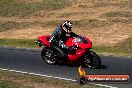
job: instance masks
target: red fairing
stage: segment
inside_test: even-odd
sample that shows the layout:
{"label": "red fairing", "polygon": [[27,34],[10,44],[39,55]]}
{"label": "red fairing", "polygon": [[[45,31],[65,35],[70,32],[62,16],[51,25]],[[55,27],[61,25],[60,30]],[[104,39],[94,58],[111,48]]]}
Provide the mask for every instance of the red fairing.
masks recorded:
{"label": "red fairing", "polygon": [[49,47],[50,47],[50,44],[48,40],[49,40],[50,36],[51,35],[47,35],[45,36],[41,36],[37,39],[40,40],[41,40],[43,44]]}
{"label": "red fairing", "polygon": [[68,54],[68,59],[71,61],[75,61],[79,59],[85,52],[87,50],[76,50],[76,54],[72,55],[74,54]]}
{"label": "red fairing", "polygon": [[89,39],[85,37],[85,39],[86,39],[88,43],[87,44],[83,43],[73,42],[73,38],[69,38],[67,42],[66,43],[67,46],[70,46],[77,45],[83,49],[90,48],[88,49],[92,49],[92,43]]}
{"label": "red fairing", "polygon": [[88,44],[82,46],[83,49],[89,48],[92,49],[92,43],[89,39],[85,37],[88,42]]}
{"label": "red fairing", "polygon": [[80,42],[81,43],[77,42],[74,42],[73,39],[75,38],[69,38],[67,42],[66,43],[67,46],[72,47],[74,45],[76,45],[80,47],[81,48],[76,50],[76,54],[72,55],[73,54],[68,54],[68,57],[70,61],[74,61],[77,60],[85,53],[86,49],[92,49],[92,43],[89,39],[85,37],[85,38],[87,42],[88,43],[84,43]]}

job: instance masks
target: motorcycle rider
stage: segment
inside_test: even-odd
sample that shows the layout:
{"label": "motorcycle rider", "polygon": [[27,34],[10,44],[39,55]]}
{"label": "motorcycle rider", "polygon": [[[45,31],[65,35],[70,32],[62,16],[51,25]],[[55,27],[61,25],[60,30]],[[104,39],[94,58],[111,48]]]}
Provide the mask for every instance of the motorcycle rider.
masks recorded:
{"label": "motorcycle rider", "polygon": [[54,30],[49,40],[49,41],[51,45],[51,46],[55,52],[55,53],[59,55],[59,57],[64,58],[68,57],[67,56],[66,50],[72,53],[73,54],[75,54],[75,50],[74,49],[67,46],[66,46],[65,42],[66,38],[65,40],[67,34],[68,34],[72,37],[78,37],[78,35],[73,32],[72,33],[72,29],[71,31],[73,25],[71,21],[67,20],[65,21],[59,26]]}

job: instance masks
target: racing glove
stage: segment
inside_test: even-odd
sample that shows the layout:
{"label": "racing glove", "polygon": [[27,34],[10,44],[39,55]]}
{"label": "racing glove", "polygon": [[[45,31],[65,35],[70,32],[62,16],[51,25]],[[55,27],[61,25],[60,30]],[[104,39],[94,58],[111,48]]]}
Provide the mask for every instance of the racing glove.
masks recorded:
{"label": "racing glove", "polygon": [[67,49],[71,54],[75,54],[76,53],[75,49],[69,47],[65,45],[63,41],[60,40],[59,43],[59,47],[60,45],[63,49]]}
{"label": "racing glove", "polygon": [[75,49],[69,47],[68,50],[71,54],[75,54],[76,53]]}

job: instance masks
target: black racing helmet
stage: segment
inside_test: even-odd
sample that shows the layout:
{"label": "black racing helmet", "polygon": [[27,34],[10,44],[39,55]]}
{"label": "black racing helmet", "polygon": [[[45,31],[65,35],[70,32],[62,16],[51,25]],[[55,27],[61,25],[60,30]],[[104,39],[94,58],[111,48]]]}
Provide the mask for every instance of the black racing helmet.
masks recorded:
{"label": "black racing helmet", "polygon": [[72,24],[73,25],[71,21],[67,20],[63,22],[65,23],[62,24],[62,27],[66,33],[70,33],[72,28]]}

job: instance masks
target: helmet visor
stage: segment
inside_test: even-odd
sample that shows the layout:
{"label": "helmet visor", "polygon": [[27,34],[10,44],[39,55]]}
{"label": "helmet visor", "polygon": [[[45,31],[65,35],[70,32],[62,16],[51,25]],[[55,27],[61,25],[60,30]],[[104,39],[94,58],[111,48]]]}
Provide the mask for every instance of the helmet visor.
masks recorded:
{"label": "helmet visor", "polygon": [[67,30],[71,31],[71,29],[72,27],[67,26],[69,25],[64,25],[64,26]]}

